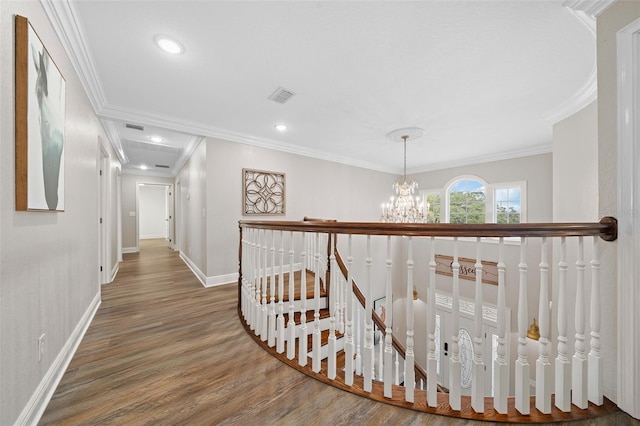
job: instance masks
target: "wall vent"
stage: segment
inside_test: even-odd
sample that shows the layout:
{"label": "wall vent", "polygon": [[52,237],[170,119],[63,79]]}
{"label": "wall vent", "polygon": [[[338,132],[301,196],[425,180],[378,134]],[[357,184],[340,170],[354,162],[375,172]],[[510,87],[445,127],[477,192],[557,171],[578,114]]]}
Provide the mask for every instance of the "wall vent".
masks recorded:
{"label": "wall vent", "polygon": [[290,100],[290,98],[294,96],[296,94],[295,93],[287,89],[280,87],[279,86],[268,98],[268,99],[278,103],[283,104]]}
{"label": "wall vent", "polygon": [[144,127],[143,126],[134,124],[126,123],[125,126],[127,128],[135,130],[144,131]]}
{"label": "wall vent", "polygon": [[167,169],[171,167],[167,165],[156,164],[155,167],[160,168],[167,168]]}

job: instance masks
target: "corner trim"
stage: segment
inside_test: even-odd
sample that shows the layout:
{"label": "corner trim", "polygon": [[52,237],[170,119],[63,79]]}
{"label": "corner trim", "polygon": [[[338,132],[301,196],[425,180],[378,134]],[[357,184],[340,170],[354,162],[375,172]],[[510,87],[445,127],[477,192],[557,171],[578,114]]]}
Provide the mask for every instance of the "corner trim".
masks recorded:
{"label": "corner trim", "polygon": [[184,252],[180,251],[179,255],[183,262],[187,265],[202,284],[202,285],[206,287],[207,285],[206,284],[207,278],[205,275],[195,264]]}
{"label": "corner trim", "polygon": [[98,289],[97,293],[65,344],[41,381],[16,421],[14,425],[34,425],[38,423],[62,378],[80,343],[95,315],[101,303],[101,293]]}

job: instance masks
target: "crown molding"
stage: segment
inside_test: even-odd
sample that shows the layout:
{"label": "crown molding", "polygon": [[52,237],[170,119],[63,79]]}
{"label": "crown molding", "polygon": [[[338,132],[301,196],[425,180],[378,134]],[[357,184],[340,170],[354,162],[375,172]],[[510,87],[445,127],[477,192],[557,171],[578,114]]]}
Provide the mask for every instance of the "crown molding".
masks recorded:
{"label": "crown molding", "polygon": [[115,123],[109,120],[100,119],[101,122],[106,134],[110,141],[111,145],[115,152],[122,165],[124,165],[129,162],[125,152],[122,146],[121,140]]}
{"label": "crown molding", "polygon": [[580,11],[594,18],[598,17],[602,13],[613,4],[617,0],[566,0],[562,5],[574,11]]}
{"label": "crown molding", "polygon": [[397,172],[394,168],[386,165],[355,160],[347,157],[329,154],[319,150],[304,148],[297,145],[287,144],[273,140],[230,131],[185,120],[177,120],[172,117],[126,108],[107,105],[101,111],[99,116],[104,119],[131,121],[145,125],[158,127],[189,134],[220,139],[279,151],[348,165],[356,167],[391,173]]}
{"label": "crown molding", "polygon": [[595,63],[587,80],[577,92],[569,99],[543,115],[544,119],[552,124],[554,124],[576,113],[597,99],[597,67]]}
{"label": "crown molding", "polygon": [[71,2],[67,0],[41,0],[44,11],[62,44],[64,49],[72,64],[77,74],[93,108],[97,113],[106,103],[106,98],[90,51],[87,46],[85,33],[77,12]]}
{"label": "crown molding", "polygon": [[483,156],[464,159],[457,161],[437,163],[437,164],[407,170],[407,174],[413,174],[460,167],[492,162],[508,160],[535,155],[546,154],[552,152],[552,144],[544,144],[533,147],[520,150],[516,150]]}

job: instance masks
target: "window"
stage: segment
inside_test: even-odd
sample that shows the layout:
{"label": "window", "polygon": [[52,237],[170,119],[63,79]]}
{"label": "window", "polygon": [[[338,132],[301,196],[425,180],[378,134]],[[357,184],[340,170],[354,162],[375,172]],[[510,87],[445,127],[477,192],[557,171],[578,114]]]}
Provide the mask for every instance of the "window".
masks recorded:
{"label": "window", "polygon": [[469,175],[458,177],[452,180],[443,189],[433,189],[421,192],[428,223],[465,223],[474,224],[493,223],[506,224],[526,222],[526,181],[490,184],[478,177]]}
{"label": "window", "polygon": [[426,209],[427,213],[426,217],[428,223],[440,223],[441,213],[441,205],[440,196],[439,192],[425,193],[426,203],[423,204],[426,205]]}
{"label": "window", "polygon": [[449,190],[449,223],[453,223],[482,224],[486,222],[485,217],[485,203],[486,197],[484,184],[477,180],[467,179],[463,179],[452,185]]}
{"label": "window", "polygon": [[507,187],[500,187],[495,189],[495,223],[502,224],[517,223],[521,223],[521,190],[520,186],[509,186]]}

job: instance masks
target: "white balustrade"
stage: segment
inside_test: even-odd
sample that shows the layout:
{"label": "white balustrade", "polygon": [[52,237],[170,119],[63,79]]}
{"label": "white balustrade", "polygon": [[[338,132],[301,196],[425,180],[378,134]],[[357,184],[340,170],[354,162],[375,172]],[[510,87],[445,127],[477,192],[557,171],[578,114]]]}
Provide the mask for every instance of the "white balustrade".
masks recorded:
{"label": "white balustrade", "polygon": [[519,281],[518,304],[518,347],[517,351],[518,355],[515,367],[515,407],[520,414],[527,415],[530,413],[530,368],[527,357],[527,337],[528,322],[527,271],[528,266],[526,262],[526,240],[522,236],[520,246]]}
{"label": "white balustrade", "polygon": [[459,350],[459,317],[460,313],[459,300],[459,269],[460,267],[458,254],[459,246],[458,238],[454,236],[453,249],[453,261],[452,265],[453,281],[452,320],[452,328],[453,332],[452,339],[452,345],[449,370],[449,404],[452,409],[458,411],[461,409],[461,366]]}
{"label": "white balustrade", "polygon": [[284,309],[284,238],[283,231],[279,231],[280,243],[278,251],[279,255],[278,270],[279,271],[278,278],[278,313],[276,327],[277,331],[276,338],[276,351],[283,354],[285,345],[285,334]]}
{"label": "white balustrade", "polygon": [[566,237],[561,237],[558,270],[558,294],[557,309],[558,343],[557,348],[558,353],[555,363],[555,406],[563,412],[569,412],[571,409],[571,364],[568,357],[567,320],[568,315],[566,290],[568,265],[566,262]]}
{"label": "white balustrade", "polygon": [[474,353],[472,371],[472,392],[471,405],[474,411],[478,413],[484,413],[484,407],[485,367],[483,359],[483,338],[484,336],[482,316],[483,312],[483,285],[482,281],[483,277],[483,269],[481,253],[481,240],[478,236],[476,240],[476,256],[475,271],[476,275],[475,280],[475,309],[474,316],[475,336],[473,341]]}
{"label": "white balustrade", "polygon": [[[384,385],[384,396],[388,398],[392,398],[393,370],[393,363],[392,333],[393,303],[388,303],[384,306],[385,312],[384,319],[385,327],[384,350],[384,360],[380,363],[385,366],[382,374]],[[392,264],[391,237],[387,235],[386,254],[385,297],[385,301],[392,301]]]}
{"label": "white balustrade", "polygon": [[[490,395],[495,413],[509,414],[509,370],[515,373],[514,407],[520,415],[529,415],[532,404],[542,414],[551,413],[552,394],[556,408],[569,413],[573,405],[581,409],[604,403],[602,384],[603,364],[600,336],[601,319],[600,238],[593,236],[593,257],[591,261],[591,292],[588,306],[584,239],[576,236],[575,350],[570,360],[567,333],[569,312],[567,242],[570,237],[559,236],[557,246],[557,299],[551,299],[550,288],[549,237],[519,237],[519,263],[506,264],[505,251],[515,252],[517,245],[509,249],[503,237],[489,244],[476,236],[475,242],[461,241],[456,235],[440,249],[452,251],[451,278],[439,276],[436,260],[436,237],[429,236],[425,246],[418,244],[418,237],[409,234],[403,238],[387,235],[376,241],[386,245],[383,256],[381,245],[372,251],[374,235],[346,235],[347,257],[343,264],[333,234],[302,231],[285,231],[248,227],[241,232],[239,296],[240,315],[250,330],[276,352],[291,360],[297,357],[298,366],[306,366],[311,355],[310,370],[320,374],[326,361],[326,377],[333,381],[342,369],[337,363],[338,353],[344,349],[344,386],[353,387],[355,375],[362,376],[362,391],[374,392],[374,381],[381,381],[384,398],[394,398],[394,385],[404,385],[404,402],[415,403],[416,388],[425,391],[427,406],[438,409],[438,361],[441,348],[437,347],[436,312],[443,303],[441,294],[436,295],[436,282],[450,283],[448,328],[451,342],[448,362],[449,410],[464,411],[463,400],[477,415],[489,411],[485,405]],[[473,323],[470,397],[462,397],[462,360],[460,336],[461,307]],[[528,300],[528,240],[540,241],[539,285],[536,300]],[[474,248],[475,252],[475,285],[464,291],[473,291],[473,300],[462,299],[460,293],[462,254]],[[530,321],[528,306],[538,302],[537,315],[540,337],[536,344],[535,381],[530,383],[529,344],[527,332]],[[511,341],[518,357],[509,365],[509,309],[506,296],[510,290],[517,300],[517,330],[517,341]],[[393,330],[394,301],[405,298],[406,329],[405,342],[394,341]],[[426,289],[426,324],[416,323],[413,299],[416,282]],[[482,258],[497,255],[497,290],[488,292],[483,277],[487,269]],[[307,325],[307,273],[313,273],[313,331]],[[383,325],[373,324],[373,300],[383,295],[385,299]],[[405,244],[406,271],[394,271],[394,246]],[[484,328],[485,310],[494,310],[497,337],[488,339]],[[417,331],[427,344],[424,359],[416,359],[415,340]],[[551,342],[551,300],[556,311],[557,341]],[[394,294],[394,280],[405,274],[402,294]],[[353,253],[353,238],[366,238],[366,246]],[[590,325],[589,350],[586,343],[587,317]],[[549,361],[552,346],[558,350],[554,362]],[[355,277],[356,265],[364,276],[360,282]],[[517,286],[506,281],[509,276],[518,277]],[[530,385],[535,382],[535,399],[530,398]],[[328,309],[328,318],[319,319],[324,308]],[[488,393],[487,380],[493,382],[492,395]],[[328,330],[328,340],[322,342],[323,330]],[[425,366],[426,378],[416,371]],[[498,300],[484,300],[487,292]],[[383,265],[385,274],[373,273]],[[491,367],[493,376],[487,376],[487,366]],[[404,354],[395,349],[404,344]],[[363,294],[356,297],[357,286]],[[285,261],[286,248],[290,257]]]}
{"label": "white balustrade", "polygon": [[577,275],[575,315],[575,351],[572,363],[572,403],[579,408],[584,409],[588,408],[588,396],[587,367],[585,336],[585,305],[586,301],[585,292],[585,272],[584,251],[584,241],[582,237],[578,238],[578,255],[576,263]]}
{"label": "white balustrade", "polygon": [[408,237],[407,273],[406,296],[406,325],[407,329],[406,334],[405,374],[405,401],[410,402],[414,402],[415,377],[414,332],[413,293],[413,270],[414,266],[413,255],[413,242],[412,237]]}
{"label": "white balustrade", "polygon": [[504,238],[500,237],[499,243],[498,266],[497,264],[498,274],[497,318],[497,328],[498,336],[497,355],[493,365],[494,383],[494,409],[500,414],[507,414],[508,410],[509,380],[509,367],[505,359],[506,351],[506,333],[505,314],[506,310],[505,291],[506,284],[505,279],[506,266],[504,262]]}
{"label": "white balustrade", "polygon": [[275,246],[275,231],[270,230],[271,240],[271,246],[270,251],[271,255],[270,270],[271,273],[269,282],[270,292],[269,317],[268,318],[268,334],[267,339],[269,347],[275,347],[276,331],[276,315],[275,304],[276,276],[275,255],[276,251]]}

